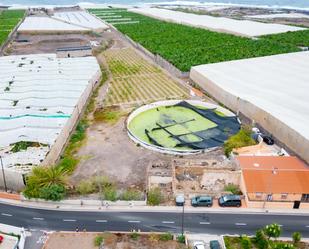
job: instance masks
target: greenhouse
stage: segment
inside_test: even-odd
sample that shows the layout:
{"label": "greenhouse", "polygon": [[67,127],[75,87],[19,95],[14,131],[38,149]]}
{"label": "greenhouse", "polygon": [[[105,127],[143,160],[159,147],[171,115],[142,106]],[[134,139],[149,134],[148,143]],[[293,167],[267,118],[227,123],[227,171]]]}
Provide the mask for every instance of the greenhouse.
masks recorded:
{"label": "greenhouse", "polygon": [[0,73],[1,77],[0,86],[0,154],[4,154],[3,159],[4,166],[14,171],[23,173],[29,171],[32,165],[37,165],[43,162],[48,154],[48,159],[51,163],[56,159],[69,135],[76,122],[81,111],[82,110],[95,83],[99,80],[101,73],[99,65],[94,57],[72,58],[57,58],[55,54],[40,54],[36,55],[24,55],[0,57]]}
{"label": "greenhouse", "polygon": [[190,78],[197,83],[212,96],[232,110],[243,114],[266,129],[289,148],[300,155],[304,159],[309,162],[309,153],[308,155],[309,141],[309,77],[308,71],[309,65],[309,52],[296,52],[287,54],[240,60],[197,66],[192,68],[190,74]]}

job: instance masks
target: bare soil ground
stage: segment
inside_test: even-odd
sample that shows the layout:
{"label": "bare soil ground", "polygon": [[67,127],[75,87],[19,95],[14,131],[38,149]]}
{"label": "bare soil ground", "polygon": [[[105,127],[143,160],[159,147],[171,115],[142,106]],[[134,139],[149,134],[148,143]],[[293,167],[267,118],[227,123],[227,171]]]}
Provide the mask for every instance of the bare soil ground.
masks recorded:
{"label": "bare soil ground", "polygon": [[158,235],[152,234],[143,234],[139,235],[136,239],[131,238],[130,234],[121,234],[119,233],[115,234],[83,233],[85,232],[73,233],[68,233],[54,233],[50,235],[46,244],[44,245],[43,249],[67,249],[71,248],[78,249],[99,249],[94,244],[95,237],[98,235],[101,235],[105,238],[103,244],[105,249],[154,249],[152,248],[161,249],[185,249],[186,246],[175,241],[160,241]]}
{"label": "bare soil ground", "polygon": [[[59,34],[55,35],[33,34],[29,35],[23,34],[18,34],[6,48],[6,54],[22,54],[51,53],[55,53],[57,48],[66,47],[76,47],[81,46],[90,45],[90,41],[96,41],[100,43],[105,40],[103,32],[103,36],[96,36],[93,34]],[[22,40],[26,41],[28,42],[18,42]]]}

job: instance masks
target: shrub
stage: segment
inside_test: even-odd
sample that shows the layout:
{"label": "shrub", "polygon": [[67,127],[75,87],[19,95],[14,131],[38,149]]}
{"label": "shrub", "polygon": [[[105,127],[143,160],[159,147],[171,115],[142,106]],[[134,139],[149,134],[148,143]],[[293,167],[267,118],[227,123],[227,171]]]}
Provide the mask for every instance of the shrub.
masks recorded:
{"label": "shrub", "polygon": [[268,225],[264,228],[264,232],[266,236],[267,235],[270,238],[278,238],[280,236],[281,232],[281,228],[278,224],[274,223],[270,225]]}
{"label": "shrub", "polygon": [[65,192],[65,188],[63,185],[53,184],[54,185],[46,186],[44,187],[39,190],[39,197],[46,200],[59,201],[63,199],[65,195],[66,191]]}
{"label": "shrub", "polygon": [[[49,197],[53,199],[63,198],[65,194],[65,187],[67,184],[67,180],[66,171],[56,167],[47,167],[39,166],[33,168],[31,173],[28,177],[26,181],[26,186],[23,192],[26,197],[31,198],[41,198],[48,199]],[[63,187],[64,191],[61,191]],[[54,196],[57,195],[57,197]]]}
{"label": "shrub", "polygon": [[177,240],[180,244],[181,243],[185,244],[185,236],[184,235],[181,235],[177,236]]}
{"label": "shrub", "polygon": [[256,233],[255,241],[258,248],[259,249],[268,249],[269,245],[268,239],[267,238],[263,230],[258,230]]}
{"label": "shrub", "polygon": [[163,233],[165,234],[161,234],[159,237],[159,240],[162,241],[168,241],[173,240],[173,235],[170,233]]}
{"label": "shrub", "polygon": [[245,235],[243,236],[241,236],[241,245],[242,249],[251,249],[252,247],[251,241],[249,237]]}
{"label": "shrub", "polygon": [[149,240],[152,242],[158,242],[159,240],[159,235],[157,234],[150,234],[149,236]]}
{"label": "shrub", "polygon": [[154,206],[159,205],[163,200],[163,196],[162,196],[160,188],[156,187],[157,188],[153,188],[149,190],[147,197],[147,201],[149,205]]}
{"label": "shrub", "polygon": [[122,193],[121,198],[123,200],[129,201],[134,200],[141,200],[142,194],[140,191],[131,189],[132,190],[126,190]]}
{"label": "shrub", "polygon": [[105,200],[114,201],[118,200],[117,199],[117,191],[115,187],[116,186],[108,186],[110,187],[105,187],[103,191]]}
{"label": "shrub", "polygon": [[94,240],[94,244],[96,247],[100,247],[104,241],[104,239],[102,235],[97,235]]}
{"label": "shrub", "polygon": [[256,144],[256,142],[251,136],[251,131],[247,129],[242,128],[238,133],[230,137],[224,144],[224,151],[226,156],[228,157],[234,148],[239,148]]}
{"label": "shrub", "polygon": [[233,194],[237,195],[241,195],[242,193],[238,185],[233,184],[229,184],[224,187],[224,191],[227,191],[232,193]]}
{"label": "shrub", "polygon": [[292,244],[286,243],[279,242],[281,243],[277,243],[272,246],[272,249],[295,249],[295,248]]}
{"label": "shrub", "polygon": [[301,233],[297,232],[295,232],[292,234],[293,244],[296,245],[300,242],[302,237]]}
{"label": "shrub", "polygon": [[76,189],[79,194],[84,195],[92,193],[96,191],[96,187],[93,181],[91,180],[83,180],[77,185]]}
{"label": "shrub", "polygon": [[131,233],[130,237],[132,238],[130,239],[137,240],[140,236],[141,235],[135,232],[134,232],[132,233]]}

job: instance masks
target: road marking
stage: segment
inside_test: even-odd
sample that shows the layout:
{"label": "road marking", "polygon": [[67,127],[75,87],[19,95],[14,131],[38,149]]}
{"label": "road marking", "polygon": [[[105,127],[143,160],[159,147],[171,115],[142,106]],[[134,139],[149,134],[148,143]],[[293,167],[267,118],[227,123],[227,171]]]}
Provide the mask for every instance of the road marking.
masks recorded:
{"label": "road marking", "polygon": [[198,224],[205,225],[210,225],[212,223],[208,222],[201,222]]}
{"label": "road marking", "polygon": [[44,220],[44,218],[34,217],[33,216],[33,220]]}
{"label": "road marking", "polygon": [[13,216],[13,215],[5,213],[1,213],[2,216],[7,216],[9,217]]}
{"label": "road marking", "polygon": [[235,223],[235,225],[240,226],[246,226],[248,224],[244,223]]}
{"label": "road marking", "polygon": [[76,222],[76,220],[72,219],[63,219],[64,222]]}
{"label": "road marking", "polygon": [[308,228],[309,228],[309,225],[305,226]]}
{"label": "road marking", "polygon": [[140,223],[140,221],[127,221],[130,223]]}
{"label": "road marking", "polygon": [[162,221],[163,224],[174,224],[176,222],[172,221]]}
{"label": "road marking", "polygon": [[106,220],[96,220],[96,222],[101,223],[106,223],[108,221]]}

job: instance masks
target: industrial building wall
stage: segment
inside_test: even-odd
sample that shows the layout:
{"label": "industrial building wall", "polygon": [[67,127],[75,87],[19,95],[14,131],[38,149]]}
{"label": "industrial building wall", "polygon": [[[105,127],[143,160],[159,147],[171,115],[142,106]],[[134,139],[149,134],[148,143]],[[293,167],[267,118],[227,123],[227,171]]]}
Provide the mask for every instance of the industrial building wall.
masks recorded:
{"label": "industrial building wall", "polygon": [[98,71],[90,81],[87,87],[80,98],[76,106],[75,107],[70,119],[68,120],[66,124],[63,128],[57,139],[42,164],[43,165],[51,165],[55,164],[64,148],[64,147],[74,128],[79,119],[82,112],[88,100],[92,93],[93,89],[95,86],[99,81],[101,77],[101,71]]}
{"label": "industrial building wall", "polygon": [[190,78],[200,86],[204,90],[212,96],[217,100],[235,112],[239,112],[252,120],[257,123],[288,147],[289,149],[293,151],[308,163],[309,163],[309,155],[308,151],[309,145],[309,141],[299,133],[284,123],[262,109],[256,106],[252,103],[244,100],[226,91],[210,80],[205,76],[196,71],[193,67],[190,73]]}

